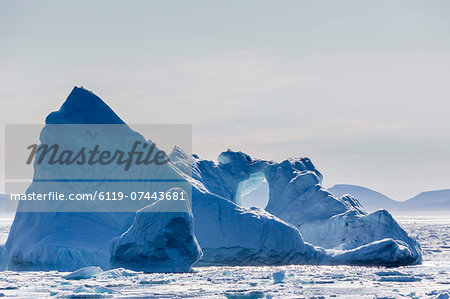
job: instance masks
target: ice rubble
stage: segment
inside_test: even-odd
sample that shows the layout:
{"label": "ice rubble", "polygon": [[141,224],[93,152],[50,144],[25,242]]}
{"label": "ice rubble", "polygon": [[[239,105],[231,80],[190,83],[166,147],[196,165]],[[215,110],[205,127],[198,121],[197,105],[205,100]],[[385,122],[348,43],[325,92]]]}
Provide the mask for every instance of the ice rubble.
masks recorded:
{"label": "ice rubble", "polygon": [[[320,185],[322,176],[308,158],[292,159],[279,163],[253,159],[244,153],[228,151],[219,155],[218,164],[185,154],[181,149],[175,148],[170,157],[172,162],[157,172],[149,166],[134,175],[138,177],[144,175],[168,175],[184,179],[192,188],[192,214],[189,206],[184,213],[150,213],[144,210],[128,212],[88,213],[84,212],[62,213],[57,210],[46,213],[31,213],[19,205],[6,246],[9,269],[26,270],[45,270],[54,269],[71,271],[88,266],[98,266],[102,268],[121,267],[147,271],[187,271],[200,256],[199,244],[204,254],[197,265],[270,265],[293,264],[335,264],[402,265],[421,262],[420,248],[417,242],[409,237],[386,211],[367,214],[357,201],[351,197],[336,198]],[[81,88],[74,89],[60,110],[49,115],[45,123],[94,124],[124,124],[120,132],[99,131],[92,134],[76,130],[67,134],[66,140],[89,142],[93,136],[112,147],[119,146],[124,138],[141,138],[145,142],[142,136],[128,128],[116,114],[97,96]],[[269,202],[265,210],[239,207],[241,197],[257,187],[265,177],[270,187]],[[113,168],[96,169],[95,174],[107,176],[117,171]],[[73,192],[77,192],[77,183],[69,187],[56,184],[50,187],[54,190],[69,188]],[[35,175],[48,175],[51,170],[35,166]],[[89,178],[90,173],[73,171],[74,173],[59,173],[63,177],[85,174]],[[44,129],[41,135],[42,143],[53,136]],[[105,191],[115,187],[107,182],[102,185]],[[29,190],[36,188],[33,183]]]}

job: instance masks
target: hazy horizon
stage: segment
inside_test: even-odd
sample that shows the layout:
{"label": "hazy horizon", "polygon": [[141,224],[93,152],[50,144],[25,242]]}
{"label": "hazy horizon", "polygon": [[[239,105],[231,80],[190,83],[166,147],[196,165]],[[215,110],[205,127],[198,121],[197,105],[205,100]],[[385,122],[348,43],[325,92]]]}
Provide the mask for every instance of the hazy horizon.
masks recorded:
{"label": "hazy horizon", "polygon": [[[59,108],[75,85],[91,90],[101,98],[128,123],[193,123],[193,151],[204,158],[215,160],[220,152],[229,148],[243,151],[256,158],[280,160],[295,156],[309,156],[324,176],[324,185],[349,184],[364,186],[401,202],[424,191],[450,188],[450,124],[448,120],[450,79],[450,1],[381,1],[373,2],[347,1],[281,1],[274,5],[270,1],[226,2],[197,1],[196,5],[186,2],[132,2],[104,1],[71,3],[55,1],[26,2],[22,1],[0,1],[0,112],[3,123],[43,123],[47,114]],[[3,152],[4,131],[0,135]]]}

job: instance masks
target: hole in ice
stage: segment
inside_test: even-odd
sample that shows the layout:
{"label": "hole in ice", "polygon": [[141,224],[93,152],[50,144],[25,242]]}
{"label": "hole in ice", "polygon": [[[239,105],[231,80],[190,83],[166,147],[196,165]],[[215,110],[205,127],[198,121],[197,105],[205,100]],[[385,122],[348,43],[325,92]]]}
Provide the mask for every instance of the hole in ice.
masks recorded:
{"label": "hole in ice", "polygon": [[263,209],[265,208],[269,200],[269,187],[267,182],[264,178],[255,189],[246,194],[241,197],[241,206],[248,207],[257,207]]}

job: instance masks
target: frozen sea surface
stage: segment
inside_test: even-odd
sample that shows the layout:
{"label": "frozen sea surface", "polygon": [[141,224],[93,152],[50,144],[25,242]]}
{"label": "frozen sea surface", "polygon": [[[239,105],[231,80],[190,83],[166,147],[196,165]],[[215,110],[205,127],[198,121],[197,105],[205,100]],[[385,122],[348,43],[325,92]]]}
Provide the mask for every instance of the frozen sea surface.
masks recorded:
{"label": "frozen sea surface", "polygon": [[[73,298],[124,298],[156,297],[167,298],[327,298],[333,297],[350,298],[439,298],[446,298],[446,292],[450,297],[450,219],[417,219],[400,218],[399,223],[411,234],[418,237],[422,245],[424,261],[422,265],[392,268],[339,266],[227,267],[194,267],[194,273],[146,274],[124,270],[114,270],[102,272],[92,271],[96,276],[85,279],[74,280],[63,278],[70,273],[53,271],[45,272],[22,272],[6,271],[0,272],[0,295],[22,298],[58,297]],[[5,242],[12,218],[0,218],[0,241]]]}

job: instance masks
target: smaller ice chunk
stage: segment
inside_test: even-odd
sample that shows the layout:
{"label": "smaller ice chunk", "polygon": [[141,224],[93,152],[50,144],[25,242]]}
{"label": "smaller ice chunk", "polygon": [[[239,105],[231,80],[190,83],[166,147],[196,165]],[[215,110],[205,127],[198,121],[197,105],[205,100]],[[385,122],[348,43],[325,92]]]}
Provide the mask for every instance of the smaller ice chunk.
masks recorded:
{"label": "smaller ice chunk", "polygon": [[141,280],[140,279],[139,284],[148,285],[156,285],[169,284],[174,281],[170,279],[157,279],[155,280]]}
{"label": "smaller ice chunk", "polygon": [[406,247],[404,242],[387,238],[382,240],[377,241],[358,247],[354,249],[341,251],[342,250],[329,250],[335,258],[332,260],[338,264],[361,265],[384,265],[397,266],[411,263],[411,253],[408,247]]}
{"label": "smaller ice chunk", "polygon": [[129,270],[122,268],[116,268],[118,269],[114,269],[106,271],[105,271],[102,273],[101,274],[102,277],[111,278],[127,277],[136,276],[139,274],[141,274],[144,272],[138,272]]}
{"label": "smaller ice chunk", "polygon": [[86,285],[83,285],[78,287],[73,290],[73,294],[71,294],[67,296],[63,296],[63,297],[68,298],[105,298],[106,293],[107,294],[117,294],[118,292],[112,289],[104,287],[99,286],[97,287],[90,287]]}
{"label": "smaller ice chunk", "polygon": [[385,282],[414,282],[421,281],[422,279],[418,277],[412,276],[383,276],[379,278],[378,281]]}
{"label": "smaller ice chunk", "polygon": [[118,292],[112,289],[100,286],[99,287],[95,287],[95,289],[94,289],[96,293],[105,294],[117,294]]}
{"label": "smaller ice chunk", "polygon": [[90,267],[85,267],[77,270],[67,275],[63,276],[64,279],[70,279],[74,280],[87,279],[94,277],[102,273],[103,271],[100,267],[96,266],[88,266]]}
{"label": "smaller ice chunk", "polygon": [[283,283],[285,278],[285,271],[281,270],[283,271],[274,272],[272,275],[274,282],[274,284]]}
{"label": "smaller ice chunk", "polygon": [[444,292],[440,294],[435,298],[438,299],[450,299],[450,293],[448,292]]}
{"label": "smaller ice chunk", "polygon": [[138,211],[130,228],[123,234],[112,241],[110,262],[112,267],[124,267],[131,270],[149,272],[187,272],[191,271],[191,265],[201,258],[202,252],[198,243],[194,235],[193,224],[193,218],[190,205],[187,200],[184,212],[167,212],[169,201],[159,201]]}
{"label": "smaller ice chunk", "polygon": [[73,290],[74,293],[96,293],[95,290],[91,289],[92,288],[88,288],[85,286],[80,286]]}
{"label": "smaller ice chunk", "polygon": [[407,274],[399,271],[378,271],[380,272],[375,272],[376,275],[381,276],[407,276]]}
{"label": "smaller ice chunk", "polygon": [[238,292],[228,292],[224,293],[224,296],[229,299],[251,299],[264,298],[265,295],[263,291],[240,291],[242,292],[236,291]]}

